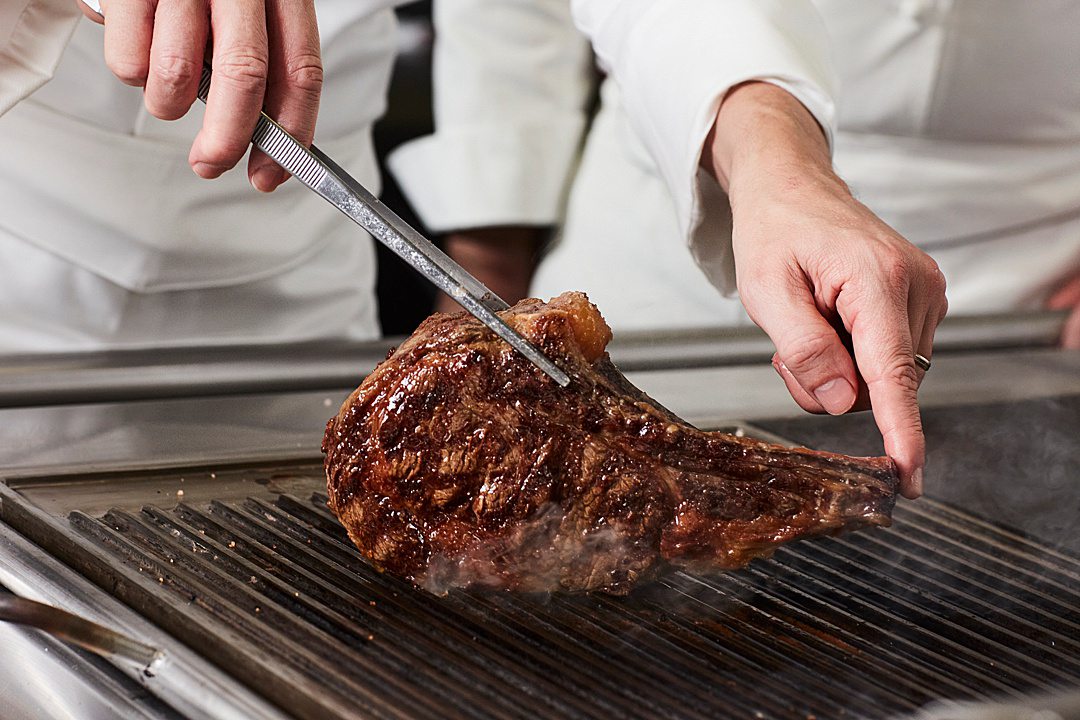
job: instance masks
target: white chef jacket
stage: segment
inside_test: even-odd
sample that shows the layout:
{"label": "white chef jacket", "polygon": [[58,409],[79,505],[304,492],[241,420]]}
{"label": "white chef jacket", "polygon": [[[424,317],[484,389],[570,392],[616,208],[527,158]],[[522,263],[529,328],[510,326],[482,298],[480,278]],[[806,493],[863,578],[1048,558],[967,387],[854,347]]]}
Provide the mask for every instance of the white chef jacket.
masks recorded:
{"label": "white chef jacket", "polygon": [[[54,79],[0,118],[0,352],[40,352],[132,347],[297,341],[315,338],[371,338],[379,333],[374,299],[375,259],[372,240],[297,182],[289,182],[267,197],[252,190],[241,167],[212,182],[200,181],[189,169],[186,156],[203,118],[199,107],[175,123],[157,121],[145,111],[140,90],[124,86],[111,75],[102,59],[102,28],[82,19],[71,0],[22,0],[4,3],[0,39],[0,109],[11,107],[56,72]],[[377,189],[379,178],[370,136],[372,124],[383,111],[395,48],[394,0],[318,0],[317,6],[325,69],[324,92],[317,133],[320,146],[370,188]]]}
{"label": "white chef jacket", "polygon": [[[719,187],[697,171],[697,154],[719,98],[736,82],[757,77],[791,89],[827,131],[837,124],[831,139],[837,168],[859,197],[892,226],[932,254],[947,275],[952,312],[974,313],[1040,306],[1051,287],[1080,266],[1080,45],[1080,2],[1018,3],[1008,0],[918,0],[710,1],[574,3],[578,22],[589,33],[610,76],[601,87],[601,108],[588,133],[578,165],[574,151],[582,135],[535,132],[534,127],[571,127],[566,117],[584,118],[584,73],[552,58],[579,58],[581,42],[569,24],[569,0],[552,1],[545,24],[517,12],[518,32],[503,31],[504,44],[537,48],[534,64],[504,62],[501,54],[465,41],[467,28],[497,0],[460,0],[456,14],[439,17],[436,78],[476,73],[493,91],[470,105],[437,95],[437,134],[408,146],[392,158],[392,167],[430,227],[445,230],[496,224],[561,224],[558,240],[539,268],[531,292],[545,297],[569,288],[586,290],[616,328],[683,327],[749,322],[737,301],[720,294],[735,291],[727,201]],[[499,155],[482,152],[483,137],[494,134],[521,141]],[[697,115],[670,100],[689,91],[699,94]],[[830,80],[831,53],[840,90]],[[827,98],[838,97],[836,118]]]}

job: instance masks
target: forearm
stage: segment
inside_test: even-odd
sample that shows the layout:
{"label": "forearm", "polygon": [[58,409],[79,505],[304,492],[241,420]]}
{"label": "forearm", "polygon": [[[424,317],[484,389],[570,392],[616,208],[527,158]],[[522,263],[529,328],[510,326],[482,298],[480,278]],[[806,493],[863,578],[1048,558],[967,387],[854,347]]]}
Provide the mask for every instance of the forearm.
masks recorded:
{"label": "forearm", "polygon": [[[542,227],[509,226],[466,230],[453,233],[447,236],[445,244],[446,251],[450,256],[500,297],[512,304],[527,296],[529,287],[536,264],[538,252],[548,231]],[[440,311],[457,311],[460,307],[445,294],[440,294],[435,308]]]}

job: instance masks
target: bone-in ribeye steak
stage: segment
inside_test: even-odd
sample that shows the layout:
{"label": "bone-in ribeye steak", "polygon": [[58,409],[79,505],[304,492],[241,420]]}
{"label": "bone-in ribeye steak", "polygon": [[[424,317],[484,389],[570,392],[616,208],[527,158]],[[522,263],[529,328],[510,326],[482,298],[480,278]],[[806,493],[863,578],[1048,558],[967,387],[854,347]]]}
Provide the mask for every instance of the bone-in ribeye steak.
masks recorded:
{"label": "bone-in ribeye steak", "polygon": [[433,315],[365,379],[328,424],[323,446],[330,505],[363,555],[377,566],[437,592],[453,586],[479,585],[518,590],[599,590],[619,594],[673,566],[699,571],[739,567],[793,539],[889,523],[898,480],[889,458],[856,458],[698,430],[658,406],[621,375],[604,352],[611,330],[583,293],[567,293],[550,301],[524,300],[501,316],[569,373],[572,383],[561,388],[467,313]]}

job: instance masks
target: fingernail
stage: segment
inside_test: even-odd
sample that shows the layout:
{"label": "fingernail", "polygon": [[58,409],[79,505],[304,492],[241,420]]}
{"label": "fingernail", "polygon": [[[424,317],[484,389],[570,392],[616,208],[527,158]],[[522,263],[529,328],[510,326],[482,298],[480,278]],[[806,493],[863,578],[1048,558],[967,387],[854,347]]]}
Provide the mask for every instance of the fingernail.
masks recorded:
{"label": "fingernail", "polygon": [[227,168],[203,162],[199,162],[192,165],[193,171],[200,177],[206,179],[212,179],[218,177],[224,173]]}
{"label": "fingernail", "polygon": [[855,392],[851,385],[843,378],[836,378],[819,386],[813,393],[815,398],[827,412],[833,415],[843,414],[851,408],[855,400]]}
{"label": "fingernail", "polygon": [[923,468],[918,468],[912,473],[911,480],[911,488],[913,496],[916,497],[921,496],[923,491],[923,481],[924,473]]}
{"label": "fingernail", "polygon": [[252,186],[258,191],[267,193],[273,191],[281,183],[282,171],[280,167],[270,164],[256,169],[252,174],[251,179]]}

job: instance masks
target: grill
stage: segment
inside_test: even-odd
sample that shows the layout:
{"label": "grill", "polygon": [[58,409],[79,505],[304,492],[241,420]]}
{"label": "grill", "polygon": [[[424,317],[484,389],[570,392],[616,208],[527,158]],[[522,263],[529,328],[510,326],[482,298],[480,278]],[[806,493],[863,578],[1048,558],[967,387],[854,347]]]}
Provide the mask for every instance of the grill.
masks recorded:
{"label": "grill", "polygon": [[436,598],[375,570],[362,561],[327,507],[320,464],[294,461],[270,467],[195,468],[11,480],[0,488],[2,518],[242,682],[297,717],[647,718],[748,717],[789,718],[879,717],[909,712],[937,698],[996,699],[1080,685],[1080,560],[930,498],[898,506],[893,528],[797,543],[740,571],[706,577],[677,572],[624,598],[455,591]]}

